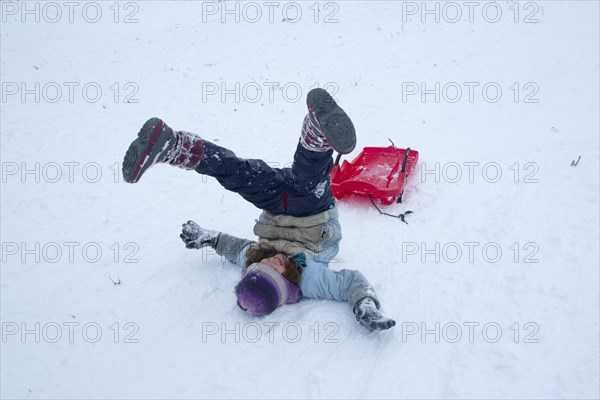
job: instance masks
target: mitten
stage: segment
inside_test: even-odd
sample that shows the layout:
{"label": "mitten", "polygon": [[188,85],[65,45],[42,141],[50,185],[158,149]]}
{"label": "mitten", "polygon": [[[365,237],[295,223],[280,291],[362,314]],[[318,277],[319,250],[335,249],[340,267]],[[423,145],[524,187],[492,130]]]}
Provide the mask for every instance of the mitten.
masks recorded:
{"label": "mitten", "polygon": [[371,330],[378,331],[385,330],[393,327],[396,323],[394,320],[384,317],[379,311],[373,299],[369,297],[365,297],[356,304],[353,311],[354,311],[357,321],[362,325]]}
{"label": "mitten", "polygon": [[196,223],[190,220],[182,225],[182,232],[180,236],[187,248],[194,249],[200,249],[207,246],[216,247],[220,234],[220,232],[215,231],[202,228]]}

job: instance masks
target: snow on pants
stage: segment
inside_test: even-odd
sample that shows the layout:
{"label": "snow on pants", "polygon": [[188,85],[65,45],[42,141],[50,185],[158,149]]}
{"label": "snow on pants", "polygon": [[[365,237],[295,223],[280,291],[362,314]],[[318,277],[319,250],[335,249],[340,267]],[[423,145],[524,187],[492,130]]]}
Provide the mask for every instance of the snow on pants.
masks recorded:
{"label": "snow on pants", "polygon": [[204,140],[204,156],[195,170],[199,173],[214,177],[224,188],[240,195],[258,208],[276,215],[284,214],[299,217],[309,216],[328,210],[334,201],[330,188],[329,174],[333,166],[332,156],[333,150],[322,152],[314,152],[304,149],[299,141],[294,156],[294,160],[291,168],[272,168],[261,159],[247,159],[239,158],[230,150]]}

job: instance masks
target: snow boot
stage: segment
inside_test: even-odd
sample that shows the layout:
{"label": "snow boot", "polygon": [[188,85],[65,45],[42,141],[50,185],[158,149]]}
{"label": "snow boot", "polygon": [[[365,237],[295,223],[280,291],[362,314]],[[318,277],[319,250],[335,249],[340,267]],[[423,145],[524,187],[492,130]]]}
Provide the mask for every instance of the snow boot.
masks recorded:
{"label": "snow boot", "polygon": [[379,311],[373,299],[369,297],[365,297],[356,304],[353,311],[358,322],[369,329],[375,331],[385,330],[395,326],[396,322],[394,320],[384,317]]}
{"label": "snow boot", "polygon": [[333,149],[342,154],[347,154],[354,150],[356,143],[356,136],[355,129],[348,115],[337,104],[328,92],[323,89],[317,88],[310,91],[307,96],[307,105],[309,113],[305,118],[303,124],[301,141],[304,148],[314,151],[322,152]]}
{"label": "snow boot", "polygon": [[195,169],[202,159],[204,148],[202,138],[188,132],[180,131],[174,131],[159,118],[150,118],[142,127],[137,137],[131,144],[125,155],[122,168],[124,180],[129,183],[136,183],[147,169],[157,163],[167,163],[188,170]]}

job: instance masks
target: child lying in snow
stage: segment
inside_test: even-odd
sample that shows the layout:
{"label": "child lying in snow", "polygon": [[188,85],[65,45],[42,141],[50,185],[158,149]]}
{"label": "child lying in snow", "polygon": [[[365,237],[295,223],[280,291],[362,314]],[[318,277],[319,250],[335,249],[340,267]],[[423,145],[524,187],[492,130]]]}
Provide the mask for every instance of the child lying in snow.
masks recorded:
{"label": "child lying in snow", "polygon": [[341,233],[336,202],[331,193],[329,175],[333,165],[333,149],[343,154],[351,153],[356,143],[355,130],[349,117],[324,89],[313,89],[307,96],[308,113],[304,119],[300,138],[291,168],[271,168],[263,160],[238,158],[233,152],[185,131],[174,131],[158,118],[147,120],[124,157],[123,174],[127,182],[136,183],[150,166],[156,163],[165,163],[214,177],[226,189],[237,193],[263,211],[253,230],[259,238],[258,243],[203,228],[191,220],[185,223],[180,236],[188,248],[198,249],[209,246],[229,261],[242,267],[242,278],[236,287],[237,303],[241,309],[254,317],[268,315],[281,305],[299,302],[301,297],[349,302],[359,323],[372,330],[385,330],[394,326],[396,321],[384,317],[378,310],[380,305],[373,288],[359,271],[350,270],[332,271],[327,266],[338,252]]}

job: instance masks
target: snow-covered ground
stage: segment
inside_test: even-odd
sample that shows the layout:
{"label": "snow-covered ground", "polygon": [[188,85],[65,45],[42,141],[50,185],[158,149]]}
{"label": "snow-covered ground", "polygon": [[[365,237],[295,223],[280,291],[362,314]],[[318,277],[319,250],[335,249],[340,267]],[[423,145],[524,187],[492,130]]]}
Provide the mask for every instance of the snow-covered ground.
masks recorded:
{"label": "snow-covered ground", "polygon": [[[595,1],[473,2],[344,1],[332,2],[46,2],[1,1],[1,25],[1,322],[1,398],[599,398],[599,3]],[[251,319],[237,308],[232,290],[240,271],[208,251],[187,251],[178,237],[181,223],[191,218],[206,227],[249,238],[259,210],[199,174],[159,165],[135,185],[124,184],[119,168],[125,151],[146,118],[159,115],[174,128],[195,132],[246,157],[261,158],[278,167],[289,164],[305,111],[305,94],[316,85],[328,88],[352,117],[358,133],[358,149],[368,146],[408,146],[420,152],[419,168],[411,180],[403,203],[386,208],[391,214],[412,210],[405,223],[382,215],[365,202],[341,202],[340,213],[344,237],[334,269],[360,269],[376,287],[386,313],[399,323],[390,331],[371,334],[357,324],[347,304],[310,300],[281,308],[264,319]]]}

